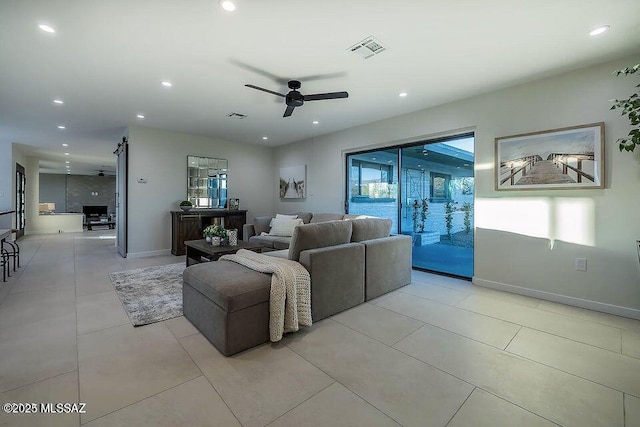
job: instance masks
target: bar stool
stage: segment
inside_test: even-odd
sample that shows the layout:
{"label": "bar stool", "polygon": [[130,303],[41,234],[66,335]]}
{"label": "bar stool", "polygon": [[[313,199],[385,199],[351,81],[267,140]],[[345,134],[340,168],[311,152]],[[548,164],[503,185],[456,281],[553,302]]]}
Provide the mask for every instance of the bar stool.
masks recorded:
{"label": "bar stool", "polygon": [[[13,258],[13,270],[16,271],[16,266],[20,269],[20,249],[17,240],[9,241],[5,239],[2,243],[2,248],[6,251],[7,257],[7,261],[9,258]],[[12,233],[16,233],[18,231],[12,228]],[[7,248],[5,244],[9,246]]]}
{"label": "bar stool", "polygon": [[7,282],[7,276],[11,277],[10,271],[9,260],[8,251],[7,252],[4,247],[0,248],[0,265],[2,266],[3,276],[3,282]]}

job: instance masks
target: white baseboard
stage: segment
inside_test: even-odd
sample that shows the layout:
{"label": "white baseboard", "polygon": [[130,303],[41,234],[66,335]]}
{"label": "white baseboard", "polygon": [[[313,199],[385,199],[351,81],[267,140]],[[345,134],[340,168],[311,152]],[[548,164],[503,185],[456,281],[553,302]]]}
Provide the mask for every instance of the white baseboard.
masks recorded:
{"label": "white baseboard", "polygon": [[472,283],[475,285],[541,299],[564,304],[606,313],[626,317],[640,320],[640,310],[632,308],[625,307],[589,300],[572,297],[554,293],[543,291],[497,282],[481,279],[473,276]]}
{"label": "white baseboard", "polygon": [[127,258],[135,259],[138,258],[142,258],[158,256],[163,256],[172,254],[170,249],[164,249],[166,250],[162,250],[143,252],[131,253],[127,253]]}

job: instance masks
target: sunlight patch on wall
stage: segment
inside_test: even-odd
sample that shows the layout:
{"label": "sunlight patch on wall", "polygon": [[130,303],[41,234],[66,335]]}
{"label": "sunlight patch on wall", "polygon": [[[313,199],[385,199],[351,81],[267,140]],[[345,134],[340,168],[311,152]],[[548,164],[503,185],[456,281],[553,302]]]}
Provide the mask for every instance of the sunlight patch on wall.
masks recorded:
{"label": "sunlight patch on wall", "polygon": [[553,200],[555,207],[555,219],[554,223],[555,239],[567,242],[588,246],[595,246],[595,229],[594,206],[593,200],[586,198],[556,198]]}
{"label": "sunlight patch on wall", "polygon": [[474,168],[476,170],[489,170],[494,168],[494,163],[492,162],[489,162],[485,163],[475,163]]}
{"label": "sunlight patch on wall", "polygon": [[549,239],[549,248],[553,249],[556,240],[587,246],[595,246],[595,228],[594,201],[588,198],[510,198],[495,199],[476,199],[475,213],[476,225],[479,228],[498,230],[533,237]]}
{"label": "sunlight patch on wall", "polygon": [[515,233],[533,237],[546,238],[550,238],[550,226],[549,222],[550,214],[550,207],[548,198],[529,198],[525,199],[519,198],[503,198],[501,199],[476,199],[475,206],[475,222],[477,227]]}

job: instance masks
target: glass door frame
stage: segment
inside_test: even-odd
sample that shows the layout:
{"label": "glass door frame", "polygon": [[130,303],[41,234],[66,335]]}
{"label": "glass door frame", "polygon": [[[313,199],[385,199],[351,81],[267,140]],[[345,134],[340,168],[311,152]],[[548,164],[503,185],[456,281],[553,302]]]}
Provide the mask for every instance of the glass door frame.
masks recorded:
{"label": "glass door frame", "polygon": [[[352,156],[383,151],[397,150],[397,154],[398,174],[397,178],[398,182],[397,195],[398,199],[397,208],[397,233],[400,234],[404,231],[402,227],[402,214],[405,203],[403,199],[402,164],[402,149],[414,147],[421,145],[428,145],[469,138],[475,138],[475,132],[471,131],[458,134],[451,135],[444,137],[422,140],[399,144],[395,144],[362,150],[346,152],[344,161],[346,174],[345,175],[345,190],[344,205],[345,213],[348,214],[350,206],[350,176],[351,170],[350,159]],[[435,272],[444,275],[453,276],[455,275],[443,272]],[[426,270],[419,267],[414,267],[412,264],[412,268],[418,270]],[[463,276],[464,279],[470,279]]]}

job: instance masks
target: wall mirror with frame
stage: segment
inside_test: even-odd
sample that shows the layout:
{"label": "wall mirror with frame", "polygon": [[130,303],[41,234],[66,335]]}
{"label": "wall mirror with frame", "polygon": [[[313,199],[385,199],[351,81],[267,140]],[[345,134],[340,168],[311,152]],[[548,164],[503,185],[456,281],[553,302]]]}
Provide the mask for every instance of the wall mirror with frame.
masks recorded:
{"label": "wall mirror with frame", "polygon": [[222,208],[226,207],[227,197],[228,175],[228,161],[224,159],[194,156],[187,156],[187,200],[191,201],[194,208]]}

